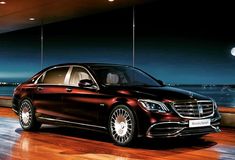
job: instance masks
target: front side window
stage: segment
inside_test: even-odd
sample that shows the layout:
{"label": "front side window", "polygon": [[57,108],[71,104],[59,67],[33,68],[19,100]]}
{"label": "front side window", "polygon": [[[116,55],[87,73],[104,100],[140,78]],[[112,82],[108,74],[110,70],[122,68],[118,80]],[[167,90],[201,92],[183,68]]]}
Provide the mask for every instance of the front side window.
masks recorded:
{"label": "front side window", "polygon": [[92,80],[92,79],[86,70],[82,68],[78,67],[74,67],[72,71],[69,83],[69,85],[75,86],[79,86],[78,85],[81,80]]}
{"label": "front side window", "polygon": [[58,68],[52,69],[46,72],[44,76],[41,76],[38,82],[38,83],[53,84],[64,84],[65,78],[68,71],[68,67],[62,67]]}

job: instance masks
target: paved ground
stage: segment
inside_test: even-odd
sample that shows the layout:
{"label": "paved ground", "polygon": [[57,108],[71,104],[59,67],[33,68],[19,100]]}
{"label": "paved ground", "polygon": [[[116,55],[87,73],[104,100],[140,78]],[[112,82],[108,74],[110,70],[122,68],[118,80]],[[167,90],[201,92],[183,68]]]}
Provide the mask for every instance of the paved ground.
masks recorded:
{"label": "paved ground", "polygon": [[10,108],[4,108],[0,107],[0,160],[32,160],[41,160],[45,159],[54,160],[75,160],[79,159],[86,160],[107,160],[111,159],[114,160],[153,159],[164,160],[168,159],[175,160],[191,159],[189,160],[208,159],[235,159],[235,129],[223,128],[221,133],[213,134],[208,135],[199,140],[187,139],[163,140],[139,140],[137,144],[130,148],[115,146],[110,140],[109,136],[99,133],[88,131],[84,131],[77,129],[62,128],[50,126],[43,126],[39,132],[28,132],[22,131],[17,118]]}

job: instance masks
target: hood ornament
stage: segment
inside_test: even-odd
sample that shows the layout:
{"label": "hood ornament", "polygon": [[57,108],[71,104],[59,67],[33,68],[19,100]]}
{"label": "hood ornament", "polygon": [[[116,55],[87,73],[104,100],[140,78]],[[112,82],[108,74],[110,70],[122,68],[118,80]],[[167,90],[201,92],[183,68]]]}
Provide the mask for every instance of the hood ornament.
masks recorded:
{"label": "hood ornament", "polygon": [[203,106],[200,104],[198,104],[199,117],[200,116],[202,116],[204,111],[203,110]]}

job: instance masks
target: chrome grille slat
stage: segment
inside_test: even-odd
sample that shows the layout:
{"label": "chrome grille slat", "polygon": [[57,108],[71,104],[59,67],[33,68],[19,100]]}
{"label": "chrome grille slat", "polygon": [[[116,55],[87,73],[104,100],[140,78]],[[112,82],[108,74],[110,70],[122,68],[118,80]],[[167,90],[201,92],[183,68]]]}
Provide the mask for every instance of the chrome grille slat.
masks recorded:
{"label": "chrome grille slat", "polygon": [[182,115],[195,115],[199,113],[186,112],[181,112]]}
{"label": "chrome grille slat", "polygon": [[204,112],[205,111],[211,110],[211,108],[203,108]]}
{"label": "chrome grille slat", "polygon": [[177,111],[189,111],[187,112],[192,111],[197,111],[197,109],[193,109],[191,108],[187,109],[183,108],[185,109],[177,109]]}
{"label": "chrome grille slat", "polygon": [[209,101],[203,100],[204,101],[199,101],[193,100],[195,101],[183,101],[177,102],[177,101],[173,103],[173,108],[181,117],[190,118],[203,118],[208,117],[214,114],[214,106],[213,102],[208,100]]}

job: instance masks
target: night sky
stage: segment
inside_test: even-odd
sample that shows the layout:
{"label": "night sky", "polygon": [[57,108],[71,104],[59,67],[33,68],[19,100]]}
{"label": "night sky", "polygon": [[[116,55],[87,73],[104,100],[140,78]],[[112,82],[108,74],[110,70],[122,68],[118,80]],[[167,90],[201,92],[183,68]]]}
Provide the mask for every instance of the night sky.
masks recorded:
{"label": "night sky", "polygon": [[[142,69],[167,83],[188,84],[235,84],[235,77],[234,72],[235,62],[235,58],[230,54],[230,50],[235,46],[235,30],[232,24],[234,17],[232,6],[228,1],[219,2],[207,1],[207,3],[200,1],[176,1],[164,0],[141,6],[136,6],[136,53],[135,66]],[[58,63],[77,62],[94,62],[115,63],[132,65],[132,7],[112,11],[70,20],[44,26],[44,67]],[[40,70],[40,27],[34,28],[2,34],[0,36],[0,81],[6,80],[12,81],[18,78],[27,79]]]}

